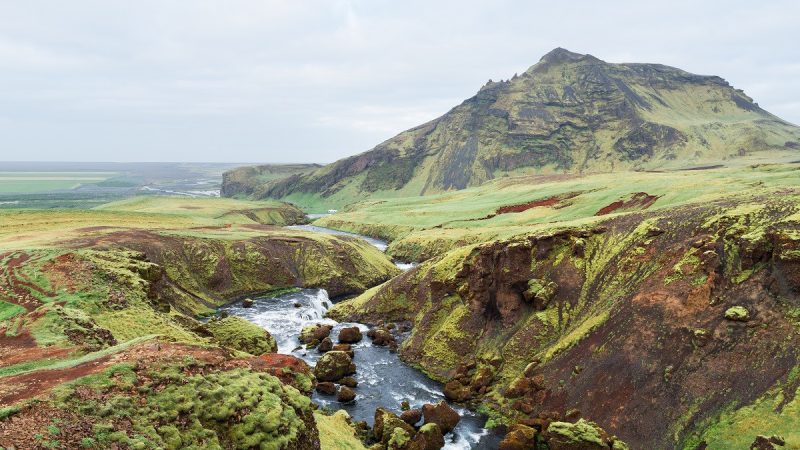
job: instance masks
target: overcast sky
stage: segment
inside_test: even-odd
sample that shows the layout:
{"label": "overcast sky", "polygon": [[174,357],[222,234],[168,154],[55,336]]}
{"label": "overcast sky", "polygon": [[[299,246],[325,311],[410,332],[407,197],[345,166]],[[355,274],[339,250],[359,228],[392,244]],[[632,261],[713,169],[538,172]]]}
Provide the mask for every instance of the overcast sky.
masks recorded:
{"label": "overcast sky", "polygon": [[613,62],[653,62],[676,66],[694,73],[719,75],[757,100],[762,107],[794,123],[800,123],[800,1],[637,1],[548,1],[320,0],[128,1],[0,0],[0,160],[309,162],[327,162],[368,149],[403,130],[439,116],[474,93],[488,79],[505,79],[537,62],[543,54],[558,46]]}

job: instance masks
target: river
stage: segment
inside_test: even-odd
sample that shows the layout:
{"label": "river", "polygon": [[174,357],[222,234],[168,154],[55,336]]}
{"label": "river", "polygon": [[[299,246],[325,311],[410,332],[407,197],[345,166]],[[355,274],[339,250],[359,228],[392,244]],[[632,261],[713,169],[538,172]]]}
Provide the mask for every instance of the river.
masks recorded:
{"label": "river", "polygon": [[[314,392],[313,400],[321,406],[332,410],[345,409],[355,421],[364,420],[372,425],[375,409],[382,406],[399,414],[401,401],[408,401],[412,408],[418,408],[427,403],[436,403],[443,399],[441,384],[429,379],[419,371],[403,363],[396,354],[383,347],[373,346],[366,336],[361,342],[353,345],[357,370],[355,377],[359,385],[354,389],[357,395],[355,402],[341,404],[332,396],[327,396]],[[321,355],[315,350],[307,350],[299,344],[299,333],[303,326],[316,323],[326,323],[334,326],[330,338],[335,342],[341,327],[357,325],[364,333],[368,330],[364,324],[340,323],[324,317],[327,310],[333,305],[324,289],[304,289],[300,291],[272,298],[254,298],[255,302],[251,308],[245,308],[238,302],[222,307],[221,311],[244,318],[267,329],[277,341],[279,353],[295,355],[313,366]],[[455,430],[445,436],[445,449],[485,449],[496,448],[501,437],[498,433],[484,428],[485,418],[458,405],[451,405],[458,411],[462,418]],[[290,226],[290,228],[316,232],[357,237],[365,240],[383,251],[387,248],[387,243],[381,240],[311,225]],[[407,270],[412,264],[397,262],[398,267]]]}

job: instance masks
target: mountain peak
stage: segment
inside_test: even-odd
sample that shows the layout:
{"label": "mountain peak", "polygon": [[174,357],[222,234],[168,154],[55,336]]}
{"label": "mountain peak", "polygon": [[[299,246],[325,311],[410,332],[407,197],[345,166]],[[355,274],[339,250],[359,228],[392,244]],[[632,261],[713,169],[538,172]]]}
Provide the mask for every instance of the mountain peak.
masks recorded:
{"label": "mountain peak", "polygon": [[561,47],[557,47],[546,54],[540,59],[540,62],[555,63],[559,62],[576,61],[581,59],[587,55],[580,54],[570,51]]}

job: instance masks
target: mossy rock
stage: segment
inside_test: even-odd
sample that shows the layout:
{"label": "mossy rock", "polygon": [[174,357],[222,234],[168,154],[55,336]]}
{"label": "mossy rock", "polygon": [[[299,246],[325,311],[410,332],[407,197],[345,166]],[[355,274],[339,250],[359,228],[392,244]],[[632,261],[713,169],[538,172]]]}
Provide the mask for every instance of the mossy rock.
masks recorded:
{"label": "mossy rock", "polygon": [[739,321],[743,322],[749,320],[750,316],[749,311],[745,307],[739,306],[734,306],[727,309],[724,314],[725,318],[732,321]]}
{"label": "mossy rock", "polygon": [[206,329],[211,333],[213,340],[223,346],[249,353],[256,356],[268,353],[273,353],[277,351],[277,345],[275,340],[268,331],[240,317],[231,316],[226,318],[213,320],[209,321],[206,325]]}
{"label": "mossy rock", "polygon": [[338,381],[345,377],[354,373],[356,369],[350,357],[347,353],[340,351],[331,351],[324,354],[318,361],[314,369],[314,374],[319,381]]}

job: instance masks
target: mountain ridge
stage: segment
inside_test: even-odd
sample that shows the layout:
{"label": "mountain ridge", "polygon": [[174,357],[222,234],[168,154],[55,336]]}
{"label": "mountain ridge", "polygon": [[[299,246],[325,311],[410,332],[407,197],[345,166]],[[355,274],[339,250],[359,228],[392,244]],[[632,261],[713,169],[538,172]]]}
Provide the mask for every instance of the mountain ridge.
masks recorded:
{"label": "mountain ridge", "polygon": [[754,100],[719,76],[693,74],[677,68],[659,64],[605,62],[594,56],[575,53],[559,47],[549,52],[526,71],[507,80],[487,82],[477,93],[437,118],[403,132],[364,152],[316,169],[265,183],[257,189],[259,196],[286,199],[312,196],[337,205],[368,198],[424,195],[475,186],[500,176],[555,173],[587,173],[684,168],[769,153],[796,154],[800,144],[800,129],[762,109]]}

